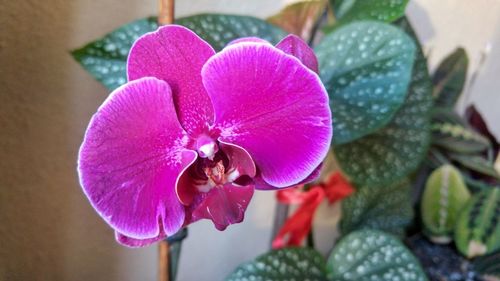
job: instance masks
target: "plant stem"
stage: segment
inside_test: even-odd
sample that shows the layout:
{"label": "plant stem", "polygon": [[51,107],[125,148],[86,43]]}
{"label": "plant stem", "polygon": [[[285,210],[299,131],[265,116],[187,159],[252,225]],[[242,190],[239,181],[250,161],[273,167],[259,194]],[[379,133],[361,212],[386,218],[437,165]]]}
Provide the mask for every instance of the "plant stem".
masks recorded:
{"label": "plant stem", "polygon": [[169,242],[166,240],[162,240],[159,244],[159,281],[170,281],[170,276],[169,257]]}
{"label": "plant stem", "polygon": [[158,23],[160,26],[174,23],[174,6],[175,8],[174,0],[159,0],[159,10]]}
{"label": "plant stem", "polygon": [[320,30],[320,28],[324,20],[325,21],[327,19],[328,13],[328,5],[326,5],[325,9],[322,14],[315,23],[311,31],[311,35],[308,41],[308,45],[311,47],[313,47],[314,41],[316,37]]}
{"label": "plant stem", "polygon": [[314,236],[313,227],[311,227],[311,229],[307,236],[307,246],[314,249],[315,247]]}
{"label": "plant stem", "polygon": [[183,240],[187,237],[188,233],[187,227],[180,230],[176,233],[160,242],[159,247],[159,254],[160,258],[159,265],[160,270],[159,273],[159,281],[175,281],[178,269]]}
{"label": "plant stem", "polygon": [[274,219],[272,233],[270,243],[272,247],[272,242],[284,224],[288,216],[289,210],[289,205],[286,205],[276,201],[276,205]]}

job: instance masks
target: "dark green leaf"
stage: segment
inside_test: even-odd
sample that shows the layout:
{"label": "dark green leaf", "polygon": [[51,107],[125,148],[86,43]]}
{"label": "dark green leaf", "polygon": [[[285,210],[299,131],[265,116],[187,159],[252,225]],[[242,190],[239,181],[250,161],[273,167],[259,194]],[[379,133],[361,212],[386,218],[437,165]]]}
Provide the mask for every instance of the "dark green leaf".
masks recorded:
{"label": "dark green leaf", "polygon": [[114,89],[127,82],[126,71],[126,62],[129,51],[133,43],[137,38],[146,33],[155,30],[157,26],[156,18],[151,17],[144,19],[138,20],[125,25],[99,39],[71,52],[74,58],[95,78],[110,90]]}
{"label": "dark green leaf", "polygon": [[473,130],[468,128],[465,122],[451,109],[440,109],[434,111],[433,115],[431,128],[432,132],[432,144],[452,152],[463,153],[475,153],[487,150],[492,147],[488,139],[477,133]]}
{"label": "dark green leaf", "polygon": [[[412,79],[409,90],[409,94],[405,102],[388,125],[381,130],[350,143],[335,146],[334,151],[337,159],[342,169],[353,181],[362,185],[381,185],[393,182],[404,177],[417,168],[426,155],[430,140],[430,111],[432,107],[431,82],[428,73],[426,60],[420,49],[412,72]],[[405,30],[410,27],[405,26]],[[400,24],[408,24],[404,22]]]}
{"label": "dark green leaf", "polygon": [[337,281],[346,281],[350,280],[357,281],[387,280],[397,280],[412,281],[416,280],[423,281],[427,280],[426,276],[421,267],[418,261],[408,249],[397,239],[393,236],[380,231],[372,230],[361,230],[352,233],[342,239],[334,249],[327,263],[328,276],[330,280]]}
{"label": "dark green leaf", "polygon": [[415,46],[412,40],[403,32],[394,26],[377,22],[355,22],[342,27],[327,35],[316,48],[316,52],[320,66],[320,75],[330,97],[335,133],[333,140],[335,144],[342,144],[352,141],[375,131],[388,123],[405,100],[414,60]]}
{"label": "dark green leaf", "polygon": [[239,266],[230,276],[226,278],[226,281],[241,281],[245,280],[264,281],[271,280],[276,281],[299,280],[326,281],[326,274],[325,261],[321,254],[310,248],[286,248],[272,251],[259,257],[254,261]]}
{"label": "dark green leaf", "polygon": [[432,140],[432,144],[440,147],[448,151],[458,153],[469,154],[484,151],[490,148],[490,144],[488,140],[475,132],[459,125],[447,123],[433,123],[431,128],[433,133]]}
{"label": "dark green leaf", "polygon": [[482,275],[494,276],[499,279],[500,279],[500,250],[489,255],[479,257],[473,261],[472,265],[474,270],[478,272]]}
{"label": "dark green leaf", "polygon": [[334,6],[334,10],[337,20],[343,23],[358,20],[375,20],[387,22],[391,22],[400,18],[404,15],[406,6],[409,0],[336,0]]}
{"label": "dark green leaf", "polygon": [[460,154],[450,153],[449,155],[451,159],[455,161],[464,167],[487,176],[493,177],[500,180],[500,176],[494,167],[494,163],[491,162],[480,156],[464,155]]}
{"label": "dark green leaf", "polygon": [[483,181],[476,179],[475,179],[468,175],[464,174],[464,179],[467,186],[473,193],[475,193],[479,192],[493,188],[491,185]]}
{"label": "dark green leaf", "polygon": [[428,156],[426,160],[426,164],[428,164],[430,168],[435,169],[441,166],[441,165],[448,164],[451,162],[448,158],[446,154],[444,154],[441,150],[436,147],[431,147],[428,152]]}
{"label": "dark green leaf", "polygon": [[500,223],[499,219],[500,207],[500,188],[497,187],[488,189],[476,194],[469,200],[460,213],[456,225],[455,223],[454,237],[455,245],[460,252],[468,258],[486,255],[500,250]]}
{"label": "dark green leaf", "polygon": [[413,210],[411,202],[409,184],[406,180],[401,182],[375,187],[366,186],[359,189],[352,195],[342,201],[342,218],[340,222],[340,228],[343,236],[353,231],[366,228],[382,230],[403,237],[405,228],[409,225],[413,217]]}
{"label": "dark green leaf", "polygon": [[434,122],[447,123],[457,124],[463,126],[468,126],[467,122],[459,115],[452,109],[448,108],[433,107],[432,112],[432,121]]}
{"label": "dark green leaf", "polygon": [[[145,33],[156,30],[157,26],[156,18],[152,17],[129,23],[106,35],[102,38],[90,43],[79,49],[72,51],[73,56],[88,72],[109,89],[112,90],[123,84],[127,81],[126,72],[126,62],[129,50],[136,39]],[[220,50],[228,43],[237,38],[251,36],[259,37],[267,40],[275,44],[286,35],[281,29],[256,18],[245,16],[214,14],[202,14],[178,19],[176,23],[188,27],[213,46],[216,50]]]}
{"label": "dark green leaf", "polygon": [[436,106],[447,107],[454,107],[463,89],[467,77],[468,59],[466,52],[463,48],[459,48],[451,54],[440,64],[433,77],[434,90],[433,93],[435,100]]}

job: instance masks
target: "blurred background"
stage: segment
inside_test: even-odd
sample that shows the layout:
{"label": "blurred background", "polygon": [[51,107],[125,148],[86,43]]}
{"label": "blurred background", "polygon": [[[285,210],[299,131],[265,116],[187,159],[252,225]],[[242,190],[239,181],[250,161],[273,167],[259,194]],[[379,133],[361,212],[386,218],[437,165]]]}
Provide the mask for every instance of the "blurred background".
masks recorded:
{"label": "blurred background", "polygon": [[[113,232],[96,214],[81,191],[76,172],[76,156],[84,131],[91,116],[109,93],[73,60],[68,51],[95,39],[127,22],[157,13],[157,1],[118,0],[74,0],[16,1],[0,0],[0,280],[157,280],[157,246],[140,249],[127,249],[115,243]],[[469,77],[478,71],[476,82],[468,85],[469,98],[459,104],[462,110],[466,103],[474,102],[490,124],[500,119],[500,0],[440,0],[411,0],[408,9],[409,16],[429,56],[432,70],[443,57],[459,46],[465,47],[470,59]],[[257,192],[249,207],[244,223],[231,226],[224,232],[219,232],[208,222],[201,222],[191,226],[189,236],[184,242],[178,280],[220,280],[242,262],[266,251],[269,247],[275,202],[273,192]],[[206,12],[245,14],[264,18],[274,14],[291,1],[245,0],[183,0],[176,3],[176,17]],[[319,243],[328,244],[333,230],[331,226],[334,222],[331,207],[324,205],[315,221]],[[500,126],[492,126],[494,133],[500,137]]]}

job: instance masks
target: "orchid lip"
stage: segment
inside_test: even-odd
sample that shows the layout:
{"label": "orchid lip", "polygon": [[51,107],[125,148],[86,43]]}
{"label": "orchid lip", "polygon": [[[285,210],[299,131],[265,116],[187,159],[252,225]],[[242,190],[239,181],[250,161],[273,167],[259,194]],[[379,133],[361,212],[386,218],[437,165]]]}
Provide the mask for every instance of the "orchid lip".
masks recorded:
{"label": "orchid lip", "polygon": [[[208,137],[214,133],[210,133],[196,138],[193,148],[197,150],[199,157],[190,166],[187,170],[183,171],[182,175],[176,185],[176,189],[178,198],[181,203],[186,206],[190,206],[195,197],[211,192],[215,188],[222,188],[228,184],[237,187],[243,187],[254,184],[252,179],[256,174],[256,169],[255,164],[248,153],[241,147]],[[207,153],[206,147],[215,147],[213,155]]]}

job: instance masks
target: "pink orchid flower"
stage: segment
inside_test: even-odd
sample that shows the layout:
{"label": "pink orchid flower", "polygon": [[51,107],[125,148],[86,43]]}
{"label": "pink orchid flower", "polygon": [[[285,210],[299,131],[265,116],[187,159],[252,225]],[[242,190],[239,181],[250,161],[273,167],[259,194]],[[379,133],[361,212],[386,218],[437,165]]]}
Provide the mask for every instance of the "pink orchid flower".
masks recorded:
{"label": "pink orchid flower", "polygon": [[83,190],[98,213],[115,230],[118,242],[133,247],[144,246],[174,234],[184,226],[200,219],[211,219],[218,230],[241,221],[255,189],[267,190],[288,187],[314,179],[329,148],[332,135],[331,115],[326,91],[317,74],[317,62],[313,52],[302,40],[294,36],[287,37],[275,47],[262,39],[250,38],[237,40],[218,53],[207,43],[190,30],[181,26],[169,25],[140,37],[133,46],[128,57],[128,83],[112,92],[91,120],[79,153],[78,170]]}

